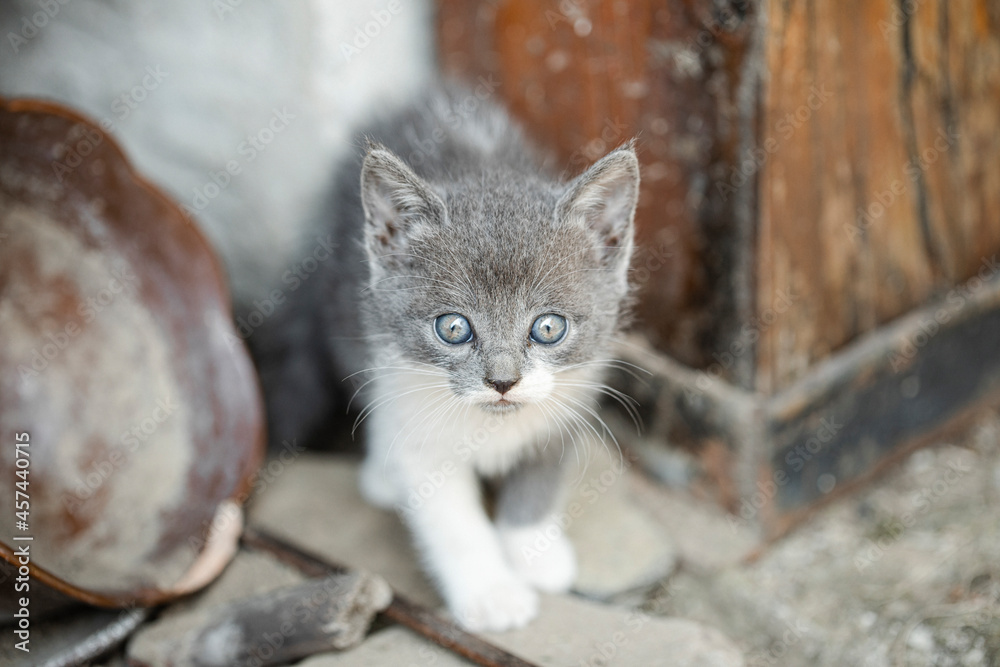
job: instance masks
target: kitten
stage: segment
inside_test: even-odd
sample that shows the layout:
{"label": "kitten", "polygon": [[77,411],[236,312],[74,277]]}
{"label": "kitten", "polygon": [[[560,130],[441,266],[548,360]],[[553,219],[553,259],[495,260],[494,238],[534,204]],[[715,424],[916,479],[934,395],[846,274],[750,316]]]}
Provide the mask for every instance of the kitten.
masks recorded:
{"label": "kitten", "polygon": [[[366,132],[365,154],[342,168],[337,184],[334,257],[298,292],[285,322],[280,369],[261,368],[269,396],[273,438],[292,437],[315,425],[329,405],[337,379],[350,378],[349,390],[361,390],[367,452],[359,480],[364,497],[378,506],[397,509],[410,530],[427,569],[456,619],[472,630],[501,630],[524,625],[537,613],[538,591],[566,591],[575,580],[575,553],[556,523],[565,445],[598,432],[590,423],[613,336],[624,326],[639,170],[632,143],[613,151],[567,185],[547,172],[513,121],[484,92],[443,85]],[[490,520],[480,500],[479,477],[500,478],[495,521]],[[554,541],[543,551],[533,546],[540,530]]]}

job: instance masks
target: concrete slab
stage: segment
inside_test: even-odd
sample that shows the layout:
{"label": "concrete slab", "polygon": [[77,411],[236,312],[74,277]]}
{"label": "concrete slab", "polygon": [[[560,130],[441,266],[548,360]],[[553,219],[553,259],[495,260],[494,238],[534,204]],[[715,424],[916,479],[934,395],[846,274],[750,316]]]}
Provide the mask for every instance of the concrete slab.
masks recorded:
{"label": "concrete slab", "polygon": [[349,457],[307,453],[281,468],[257,497],[249,512],[249,523],[285,539],[305,549],[352,568],[363,569],[385,578],[394,589],[416,602],[433,607],[441,606],[440,599],[422,573],[405,527],[394,514],[368,505],[359,494],[357,482],[357,460]]}
{"label": "concrete slab", "polygon": [[[276,474],[249,510],[250,523],[337,562],[382,575],[395,589],[421,604],[437,607],[442,603],[421,572],[406,529],[394,514],[368,506],[357,491],[357,460],[345,457],[306,453]],[[574,590],[593,599],[612,600],[655,584],[673,571],[677,557],[672,538],[642,505],[627,493],[627,479],[637,474],[613,455],[599,449],[572,473],[564,525],[577,550],[580,574]]]}
{"label": "concrete slab", "polygon": [[567,520],[567,533],[577,550],[579,572],[573,590],[587,597],[604,601],[622,600],[638,595],[672,573],[677,563],[677,550],[672,537],[629,490],[631,478],[639,474],[625,457],[619,458],[616,451],[596,449],[584,466],[578,466],[571,476],[573,482],[564,514]]}
{"label": "concrete slab", "polygon": [[754,529],[737,517],[729,516],[711,503],[701,502],[679,491],[671,489],[639,473],[628,476],[626,495],[630,502],[642,508],[657,523],[657,531],[669,535],[674,544],[683,567],[704,572],[712,572],[724,567],[737,565],[762,544]]}

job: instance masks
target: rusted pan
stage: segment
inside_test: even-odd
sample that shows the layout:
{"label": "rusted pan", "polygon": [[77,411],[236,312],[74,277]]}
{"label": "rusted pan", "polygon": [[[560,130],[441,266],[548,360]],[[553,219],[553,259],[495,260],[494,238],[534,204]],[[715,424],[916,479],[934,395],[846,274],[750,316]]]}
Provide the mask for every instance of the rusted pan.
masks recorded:
{"label": "rusted pan", "polygon": [[[33,598],[42,584],[74,599],[105,606],[156,604],[204,585],[218,574],[234,553],[242,523],[241,504],[264,449],[259,389],[250,360],[232,329],[224,275],[205,238],[173,202],[134,171],[113,139],[93,123],[60,106],[42,102],[0,99],[0,557],[16,569],[28,561]],[[7,605],[20,597],[0,595],[0,619],[12,611]]]}

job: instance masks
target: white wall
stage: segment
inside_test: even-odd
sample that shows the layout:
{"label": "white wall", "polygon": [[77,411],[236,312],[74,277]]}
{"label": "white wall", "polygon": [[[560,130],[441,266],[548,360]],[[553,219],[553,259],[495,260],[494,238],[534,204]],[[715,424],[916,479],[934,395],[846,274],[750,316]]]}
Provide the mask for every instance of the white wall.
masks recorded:
{"label": "white wall", "polygon": [[[433,61],[430,0],[308,0],[273,2],[246,0],[20,0],[0,3],[0,95],[40,97],[63,102],[106,124],[140,171],[193,211],[227,265],[236,302],[246,304],[266,294],[270,286],[295,260],[297,248],[330,181],[330,164],[341,151],[356,149],[348,143],[352,126],[370,112],[423,86],[430,76]],[[239,173],[225,177],[227,164]],[[212,175],[226,187],[216,188]],[[257,136],[255,148],[247,136]]]}

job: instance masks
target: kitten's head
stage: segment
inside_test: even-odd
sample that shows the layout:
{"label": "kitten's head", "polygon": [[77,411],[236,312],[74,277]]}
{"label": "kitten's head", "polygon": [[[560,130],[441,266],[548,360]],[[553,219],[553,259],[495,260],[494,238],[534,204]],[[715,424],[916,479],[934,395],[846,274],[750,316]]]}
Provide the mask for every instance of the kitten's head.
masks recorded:
{"label": "kitten's head", "polygon": [[570,378],[592,378],[608,353],[611,338],[624,325],[629,263],[633,246],[633,218],[638,194],[639,168],[633,146],[628,144],[609,154],[565,186],[534,174],[498,170],[431,183],[421,178],[394,154],[378,144],[370,147],[362,168],[362,200],[366,219],[364,241],[371,269],[365,305],[365,330],[373,347],[447,379],[448,388],[460,399],[490,411],[505,411],[558,396],[560,386],[573,384]]}

